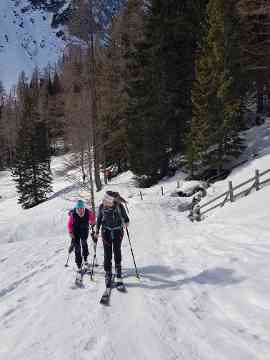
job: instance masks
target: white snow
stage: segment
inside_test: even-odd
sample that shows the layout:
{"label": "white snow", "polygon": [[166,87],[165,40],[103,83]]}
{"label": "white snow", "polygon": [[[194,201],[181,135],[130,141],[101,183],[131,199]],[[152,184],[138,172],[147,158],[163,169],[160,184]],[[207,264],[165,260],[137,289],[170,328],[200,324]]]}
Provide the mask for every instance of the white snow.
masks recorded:
{"label": "white snow", "polygon": [[3,83],[5,88],[9,89],[17,83],[20,72],[25,71],[28,77],[36,65],[41,69],[49,64],[54,66],[58,59],[64,45],[63,40],[57,38],[56,33],[58,31],[51,28],[51,24],[52,14],[39,10],[22,13],[21,10],[29,4],[27,0],[0,0],[0,79]]}
{"label": "white snow", "polygon": [[[85,289],[74,289],[74,254],[69,268],[64,268],[69,242],[66,230],[67,212],[79,194],[61,176],[61,158],[56,158],[52,164],[55,171],[54,188],[57,193],[48,201],[33,209],[24,211],[16,203],[16,194],[8,172],[0,173],[0,276],[0,359],[17,360],[108,360],[266,360],[270,359],[270,221],[270,187],[266,187],[234,203],[210,213],[204,221],[192,223],[187,219],[187,213],[176,210],[180,199],[169,196],[176,187],[176,181],[182,178],[181,174],[150,189],[143,189],[144,201],[139,196],[140,189],[136,188],[130,172],[117,176],[105,189],[120,190],[122,195],[128,199],[131,222],[129,230],[138,268],[141,275],[140,283],[135,279],[132,259],[127,238],[123,241],[123,263],[128,294],[119,293],[113,288],[110,308],[102,307],[98,302],[104,288],[103,272],[101,267],[97,268],[96,283],[91,282],[85,277]],[[230,179],[238,183],[253,175],[255,167],[263,171],[269,167],[270,141],[265,140],[270,128],[270,123],[266,122],[262,127],[250,130],[246,133],[250,145],[259,132],[265,146],[257,139],[260,148],[256,148],[257,158],[234,170],[229,178],[213,185],[209,190],[208,199],[224,191]],[[102,264],[102,244],[98,242],[98,263]],[[165,196],[161,196],[161,184],[165,190]],[[103,192],[96,195],[99,201]]]}

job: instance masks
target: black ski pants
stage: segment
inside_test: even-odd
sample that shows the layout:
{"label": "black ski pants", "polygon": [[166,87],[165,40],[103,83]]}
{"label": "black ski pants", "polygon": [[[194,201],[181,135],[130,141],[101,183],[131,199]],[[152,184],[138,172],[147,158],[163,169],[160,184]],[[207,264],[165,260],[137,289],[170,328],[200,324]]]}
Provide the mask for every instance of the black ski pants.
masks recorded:
{"label": "black ski pants", "polygon": [[104,251],[104,268],[105,272],[110,273],[112,272],[112,252],[114,255],[115,268],[117,272],[117,273],[121,273],[121,262],[122,258],[121,253],[121,247],[124,231],[123,233],[123,229],[110,230],[108,229],[103,229],[102,232],[102,236]]}
{"label": "black ski pants", "polygon": [[87,239],[87,237],[75,236],[75,238],[73,241],[74,246],[75,250],[75,261],[79,269],[81,267],[82,263],[82,256],[84,259],[84,261],[88,261],[87,260],[89,253]]}

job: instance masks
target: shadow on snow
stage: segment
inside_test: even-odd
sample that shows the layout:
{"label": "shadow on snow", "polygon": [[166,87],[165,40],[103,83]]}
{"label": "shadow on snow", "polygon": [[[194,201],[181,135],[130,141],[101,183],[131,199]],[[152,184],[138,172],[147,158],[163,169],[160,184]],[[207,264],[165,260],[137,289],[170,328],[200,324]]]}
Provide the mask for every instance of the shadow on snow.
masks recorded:
{"label": "shadow on snow", "polygon": [[[138,287],[152,289],[167,289],[176,290],[185,285],[192,283],[196,283],[202,285],[227,286],[237,284],[245,280],[245,277],[238,276],[233,269],[224,268],[220,267],[216,267],[211,269],[207,269],[203,271],[197,275],[189,277],[183,278],[183,275],[187,273],[182,270],[174,270],[169,267],[165,266],[157,266],[154,265],[150,266],[139,268],[139,272],[141,281],[137,283],[131,282],[128,281],[128,277],[133,275],[135,273],[129,268],[126,275],[127,278],[125,282],[129,287]],[[182,278],[175,279],[175,277],[179,277],[181,274]]]}

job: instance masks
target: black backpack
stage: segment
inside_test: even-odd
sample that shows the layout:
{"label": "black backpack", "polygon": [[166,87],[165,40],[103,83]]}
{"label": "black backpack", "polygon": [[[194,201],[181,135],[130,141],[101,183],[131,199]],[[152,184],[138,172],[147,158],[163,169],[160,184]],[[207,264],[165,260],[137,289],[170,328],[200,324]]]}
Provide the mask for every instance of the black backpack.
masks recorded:
{"label": "black backpack", "polygon": [[102,218],[101,222],[103,227],[109,229],[117,228],[121,228],[122,226],[122,219],[119,213],[120,212],[119,205],[117,204],[110,208],[104,208],[103,203],[100,207],[100,211],[102,212]]}

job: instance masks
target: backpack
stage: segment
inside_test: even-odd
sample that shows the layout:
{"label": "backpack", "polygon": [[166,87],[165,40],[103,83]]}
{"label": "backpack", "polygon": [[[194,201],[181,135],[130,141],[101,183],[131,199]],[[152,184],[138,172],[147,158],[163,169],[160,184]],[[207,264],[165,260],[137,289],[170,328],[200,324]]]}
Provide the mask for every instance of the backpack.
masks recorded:
{"label": "backpack", "polygon": [[101,204],[99,212],[100,210],[102,214],[102,218],[101,223],[104,228],[111,229],[122,228],[122,219],[120,215],[119,214],[119,209],[117,204],[112,207],[108,208],[104,208],[103,204]]}
{"label": "backpack", "polygon": [[105,193],[109,196],[114,198],[114,206],[109,208],[104,208],[103,204],[101,204],[99,211],[101,212],[102,220],[101,219],[102,226],[109,229],[116,228],[122,228],[123,224],[123,223],[126,219],[127,215],[125,210],[124,207],[125,206],[127,211],[128,211],[127,206],[127,202],[118,192],[108,191]]}

